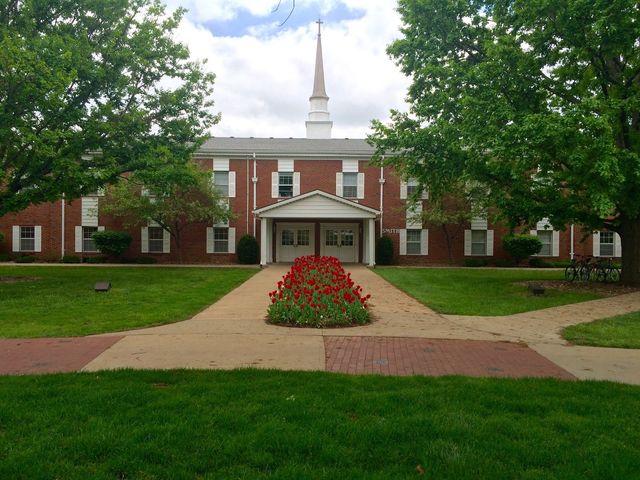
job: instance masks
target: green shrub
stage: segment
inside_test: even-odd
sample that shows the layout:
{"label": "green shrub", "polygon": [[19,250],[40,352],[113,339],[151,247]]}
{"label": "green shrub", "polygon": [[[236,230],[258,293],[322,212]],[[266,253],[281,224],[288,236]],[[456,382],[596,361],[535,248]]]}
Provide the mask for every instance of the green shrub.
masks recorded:
{"label": "green shrub", "polygon": [[376,249],[375,253],[376,257],[376,264],[383,265],[391,265],[393,262],[393,257],[394,253],[393,242],[391,238],[387,236],[384,236],[377,239],[376,244]]}
{"label": "green shrub", "polygon": [[91,256],[87,257],[84,257],[83,260],[84,263],[93,264],[99,264],[106,263],[108,259],[108,257],[104,256]]}
{"label": "green shrub", "polygon": [[241,237],[237,245],[237,252],[238,262],[241,264],[255,264],[259,262],[260,247],[255,237],[248,234]]}
{"label": "green shrub", "polygon": [[464,266],[469,267],[482,267],[487,266],[488,263],[486,259],[482,258],[465,258],[464,262]]}
{"label": "green shrub", "polygon": [[62,263],[70,264],[74,264],[81,263],[81,259],[79,256],[71,255],[64,255],[62,258]]}
{"label": "green shrub", "polygon": [[530,259],[529,260],[529,266],[535,268],[551,268],[555,265],[541,258],[532,258]]}
{"label": "green shrub", "polygon": [[542,248],[542,244],[537,236],[526,234],[518,234],[514,235],[508,235],[503,238],[503,246],[506,252],[508,252],[514,260],[518,263],[527,258],[540,252]]}
{"label": "green shrub", "polygon": [[0,253],[0,262],[8,262],[13,260],[13,256],[11,254],[5,253]]}
{"label": "green shrub", "polygon": [[560,260],[556,261],[552,261],[548,262],[553,268],[565,268],[571,265],[571,261],[569,260]]}
{"label": "green shrub", "polygon": [[496,259],[494,263],[496,267],[505,268],[515,267],[515,263],[513,260],[509,259]]}
{"label": "green shrub", "polygon": [[4,241],[4,235],[1,231],[0,234],[0,246]]}
{"label": "green shrub", "polygon": [[36,257],[32,255],[26,255],[24,256],[20,256],[15,259],[15,262],[18,263],[33,263],[36,261]]}
{"label": "green shrub", "polygon": [[138,257],[134,259],[134,262],[138,264],[155,264],[157,263],[157,259],[153,257]]}
{"label": "green shrub", "polygon": [[122,255],[129,247],[132,240],[132,238],[130,234],[126,232],[110,231],[105,230],[94,233],[92,237],[94,239],[97,250],[104,254],[118,256]]}

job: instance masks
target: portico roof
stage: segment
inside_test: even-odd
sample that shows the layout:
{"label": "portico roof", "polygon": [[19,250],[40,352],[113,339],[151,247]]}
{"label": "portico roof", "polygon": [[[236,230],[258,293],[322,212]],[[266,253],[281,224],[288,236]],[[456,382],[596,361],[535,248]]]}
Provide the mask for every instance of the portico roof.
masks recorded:
{"label": "portico roof", "polygon": [[375,219],[380,213],[379,211],[344,198],[319,190],[315,190],[310,192],[278,202],[269,205],[255,210],[254,213],[260,218],[305,218],[340,219]]}

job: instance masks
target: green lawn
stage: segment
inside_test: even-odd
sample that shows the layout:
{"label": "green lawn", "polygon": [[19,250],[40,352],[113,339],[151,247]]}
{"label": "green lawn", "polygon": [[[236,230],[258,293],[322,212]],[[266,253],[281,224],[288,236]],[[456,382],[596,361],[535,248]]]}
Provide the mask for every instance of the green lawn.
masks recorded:
{"label": "green lawn", "polygon": [[[0,281],[0,337],[74,336],[124,330],[138,327],[163,324],[187,319],[237,286],[256,273],[258,269],[222,268],[100,267],[4,267],[0,268],[0,277],[13,276],[37,277],[34,281],[10,283]],[[96,293],[93,289],[95,281],[111,280],[113,288],[109,293]]]}
{"label": "green lawn", "polygon": [[328,374],[245,370],[229,372],[183,371],[127,371],[0,378],[0,479],[172,479],[413,479],[616,479],[637,478],[640,466],[640,387],[600,382],[567,382],[551,380],[499,380],[495,379],[358,376]]}
{"label": "green lawn", "polygon": [[637,312],[595,321],[588,323],[577,324],[563,329],[563,337],[572,343],[580,345],[640,349],[640,312]]}
{"label": "green lawn", "polygon": [[399,288],[436,311],[447,314],[492,316],[497,315],[507,315],[561,305],[596,299],[601,297],[592,293],[580,293],[552,290],[547,290],[544,296],[535,297],[529,294],[526,285],[519,285],[515,283],[539,280],[563,280],[563,272],[558,270],[496,269],[426,268],[378,267],[374,271]]}

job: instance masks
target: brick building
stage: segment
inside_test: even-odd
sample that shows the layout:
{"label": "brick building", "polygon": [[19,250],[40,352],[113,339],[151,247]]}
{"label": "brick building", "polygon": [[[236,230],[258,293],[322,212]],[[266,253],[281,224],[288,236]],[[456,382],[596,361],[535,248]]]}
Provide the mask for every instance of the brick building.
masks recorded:
{"label": "brick building", "polygon": [[[298,256],[311,254],[336,256],[343,261],[374,265],[376,238],[385,234],[393,239],[396,263],[408,265],[436,265],[448,263],[447,241],[443,231],[413,220],[429,199],[425,193],[422,200],[408,205],[415,182],[401,180],[391,168],[374,167],[368,163],[374,150],[362,139],[331,139],[332,129],[324,80],[321,37],[318,33],[313,92],[311,96],[306,138],[210,138],[193,157],[203,168],[213,170],[215,187],[228,199],[235,218],[226,224],[191,226],[183,234],[183,245],[180,257],[168,233],[151,224],[131,233],[134,238],[126,257],[151,256],[161,263],[177,262],[179,257],[186,263],[232,263],[236,261],[235,250],[237,239],[246,234],[254,235],[261,244],[261,263],[289,262]],[[97,254],[91,235],[98,230],[123,228],[117,221],[100,214],[100,193],[86,197],[33,206],[21,212],[0,218],[0,230],[6,237],[4,249],[17,255],[34,254],[43,259],[52,259],[67,255],[92,256]],[[592,254],[596,256],[620,257],[620,239],[614,232],[597,232],[584,237],[580,229],[569,226],[563,231],[555,231],[542,219],[532,233],[540,237],[544,247],[539,257],[564,260],[575,254]],[[480,257],[492,262],[506,257],[500,240],[507,232],[502,226],[489,224],[486,218],[476,218],[468,224],[450,225],[449,232],[454,262],[461,265],[465,258]]]}

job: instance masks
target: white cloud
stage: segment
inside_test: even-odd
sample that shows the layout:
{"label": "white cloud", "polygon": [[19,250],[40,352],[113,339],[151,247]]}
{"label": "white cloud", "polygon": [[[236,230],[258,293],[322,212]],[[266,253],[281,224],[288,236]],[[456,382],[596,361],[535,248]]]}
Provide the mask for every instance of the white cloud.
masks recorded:
{"label": "white cloud", "polygon": [[[195,58],[208,58],[208,68],[217,75],[214,95],[216,110],[222,112],[222,121],[211,130],[217,136],[304,137],[308,107],[308,98],[312,91],[317,26],[313,23],[299,28],[278,29],[270,16],[273,5],[267,0],[172,0],[170,6],[183,5],[196,11],[182,22],[177,33],[177,39],[187,44]],[[404,97],[409,83],[386,53],[386,46],[399,35],[399,19],[390,0],[341,0],[345,6],[362,10],[365,14],[360,18],[324,24],[322,38],[327,92],[330,97],[329,107],[334,124],[333,137],[362,138],[368,131],[370,120],[374,118],[386,119],[390,108],[405,110]],[[239,37],[216,37],[201,24],[205,18],[232,18],[242,6],[255,15],[265,15],[264,25],[252,29],[249,34]],[[297,4],[310,3],[334,4],[339,1],[298,0]],[[288,7],[284,0],[282,8]]]}

